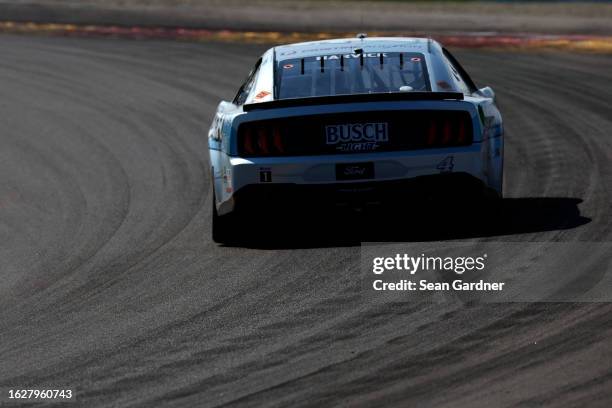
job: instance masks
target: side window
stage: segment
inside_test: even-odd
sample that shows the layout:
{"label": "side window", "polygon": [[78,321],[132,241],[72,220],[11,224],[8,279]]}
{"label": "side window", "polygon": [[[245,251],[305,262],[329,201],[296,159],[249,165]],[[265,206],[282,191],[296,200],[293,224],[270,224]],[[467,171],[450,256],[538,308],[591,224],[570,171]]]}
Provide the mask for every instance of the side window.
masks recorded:
{"label": "side window", "polygon": [[465,94],[470,94],[477,91],[477,87],[467,73],[452,54],[447,50],[443,48],[444,55],[448,62],[449,68],[457,84],[461,90]]}
{"label": "side window", "polygon": [[246,101],[249,94],[257,77],[262,60],[260,58],[246,80],[240,88],[238,92],[233,101],[234,104],[239,105],[243,105]]}

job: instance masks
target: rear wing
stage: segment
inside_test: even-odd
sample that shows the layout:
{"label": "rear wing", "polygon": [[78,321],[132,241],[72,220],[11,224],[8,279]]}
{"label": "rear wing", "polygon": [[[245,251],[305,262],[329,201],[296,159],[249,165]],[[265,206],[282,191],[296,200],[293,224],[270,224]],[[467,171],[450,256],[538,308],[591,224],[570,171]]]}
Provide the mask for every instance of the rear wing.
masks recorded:
{"label": "rear wing", "polygon": [[362,102],[404,101],[420,101],[443,100],[463,100],[465,96],[461,93],[455,92],[392,92],[387,93],[375,93],[361,94],[339,95],[298,98],[281,99],[267,102],[253,103],[242,105],[245,112],[256,110],[261,110],[278,108],[336,104]]}

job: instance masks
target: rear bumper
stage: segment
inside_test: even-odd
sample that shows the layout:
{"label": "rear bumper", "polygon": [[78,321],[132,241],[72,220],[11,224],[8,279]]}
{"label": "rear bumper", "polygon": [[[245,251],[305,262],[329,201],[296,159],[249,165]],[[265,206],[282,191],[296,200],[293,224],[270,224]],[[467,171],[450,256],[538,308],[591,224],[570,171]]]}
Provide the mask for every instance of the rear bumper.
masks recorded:
{"label": "rear bumper", "polygon": [[[406,191],[411,201],[421,196],[430,196],[435,192],[456,192],[448,194],[472,194],[475,185],[481,188],[487,179],[481,143],[475,143],[470,146],[455,148],[380,153],[267,158],[244,158],[222,155],[212,162],[225,163],[219,170],[215,169],[215,181],[218,213],[222,215],[233,211],[236,206],[242,209],[257,207],[261,201],[269,208],[272,204],[280,208],[292,202],[307,203],[318,206],[328,203],[359,202],[363,203],[394,202],[394,197]],[[370,179],[339,181],[336,172],[336,165],[370,163],[374,172]]]}
{"label": "rear bumper", "polygon": [[284,212],[292,212],[299,208],[314,211],[335,208],[341,210],[345,208],[391,207],[401,208],[413,205],[421,205],[431,203],[468,201],[481,196],[485,186],[482,181],[466,173],[449,173],[398,180],[324,184],[267,184],[248,185],[236,192],[232,198],[232,209],[242,213]]}

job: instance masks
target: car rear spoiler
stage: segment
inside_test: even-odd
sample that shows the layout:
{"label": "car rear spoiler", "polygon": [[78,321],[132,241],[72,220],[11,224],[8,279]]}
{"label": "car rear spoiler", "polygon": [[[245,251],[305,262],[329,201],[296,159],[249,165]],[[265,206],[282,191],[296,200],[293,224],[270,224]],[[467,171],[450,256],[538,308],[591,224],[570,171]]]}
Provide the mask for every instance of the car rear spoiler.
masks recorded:
{"label": "car rear spoiler", "polygon": [[281,99],[267,102],[253,103],[243,105],[243,110],[247,111],[291,107],[336,104],[362,102],[410,101],[452,100],[463,100],[465,96],[461,93],[455,92],[392,92],[387,93],[377,93],[361,94],[339,95],[298,98]]}

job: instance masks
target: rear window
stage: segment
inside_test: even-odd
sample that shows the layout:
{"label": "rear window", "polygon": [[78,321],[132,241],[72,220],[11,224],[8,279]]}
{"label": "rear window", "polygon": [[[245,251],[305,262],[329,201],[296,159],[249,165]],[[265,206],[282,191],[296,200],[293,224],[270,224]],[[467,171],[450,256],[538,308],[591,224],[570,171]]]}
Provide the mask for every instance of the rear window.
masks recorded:
{"label": "rear window", "polygon": [[420,92],[431,91],[425,59],[422,53],[364,53],[360,54],[329,55],[280,61],[277,71],[277,90],[279,99],[336,95],[412,91]]}

